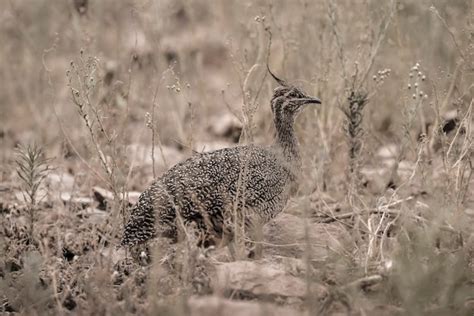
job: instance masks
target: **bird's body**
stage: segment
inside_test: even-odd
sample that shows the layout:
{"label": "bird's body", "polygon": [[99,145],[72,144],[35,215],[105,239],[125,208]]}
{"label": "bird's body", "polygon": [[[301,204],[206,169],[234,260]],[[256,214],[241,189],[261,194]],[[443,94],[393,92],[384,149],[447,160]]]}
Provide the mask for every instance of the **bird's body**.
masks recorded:
{"label": "bird's body", "polygon": [[301,164],[298,148],[298,143],[293,128],[294,119],[302,106],[286,102],[292,95],[293,100],[301,100],[302,104],[311,103],[319,103],[319,99],[306,98],[299,90],[284,88],[276,89],[272,102],[272,109],[277,130],[277,137],[274,145],[265,147],[252,145],[227,148],[207,153],[197,154],[174,166],[166,172],[141,194],[138,203],[134,206],[121,243],[130,246],[142,243],[157,235],[177,239],[178,227],[193,224],[202,237],[204,245],[210,241],[221,238],[232,231],[232,226],[237,214],[245,221],[251,218],[265,223],[283,210],[291,193],[296,186]]}

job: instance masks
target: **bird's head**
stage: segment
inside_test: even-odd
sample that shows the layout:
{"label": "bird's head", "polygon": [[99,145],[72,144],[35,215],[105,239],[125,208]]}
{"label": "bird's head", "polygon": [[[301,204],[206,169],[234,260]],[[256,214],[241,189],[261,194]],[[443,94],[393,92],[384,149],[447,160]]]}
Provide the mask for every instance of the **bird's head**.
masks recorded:
{"label": "bird's head", "polygon": [[270,74],[276,81],[280,85],[273,91],[273,96],[271,101],[271,105],[272,111],[276,119],[293,119],[304,109],[306,105],[313,104],[321,104],[321,100],[315,97],[309,96],[297,87],[289,84],[285,81],[275,76],[267,66],[268,70]]}

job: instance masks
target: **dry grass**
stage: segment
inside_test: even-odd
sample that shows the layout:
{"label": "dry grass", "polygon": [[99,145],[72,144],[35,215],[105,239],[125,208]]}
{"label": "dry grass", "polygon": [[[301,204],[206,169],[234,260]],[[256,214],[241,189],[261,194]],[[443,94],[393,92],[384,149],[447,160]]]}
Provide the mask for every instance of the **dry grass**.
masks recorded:
{"label": "dry grass", "polygon": [[[423,315],[471,315],[474,311],[474,256],[473,133],[474,5],[473,1],[332,1],[97,1],[45,1],[20,0],[1,2],[0,95],[0,193],[0,312],[24,314],[94,314],[199,315],[232,313],[246,315],[280,314]],[[267,59],[275,73],[323,100],[321,108],[304,112],[296,125],[303,153],[303,175],[300,188],[279,218],[259,230],[255,241],[259,258],[243,260],[245,236],[237,243],[237,256],[231,259],[226,248],[200,249],[191,234],[175,246],[158,239],[145,251],[130,255],[115,247],[128,214],[128,202],[167,168],[194,153],[244,143],[270,144],[273,132],[269,102],[273,84],[266,72]]]}

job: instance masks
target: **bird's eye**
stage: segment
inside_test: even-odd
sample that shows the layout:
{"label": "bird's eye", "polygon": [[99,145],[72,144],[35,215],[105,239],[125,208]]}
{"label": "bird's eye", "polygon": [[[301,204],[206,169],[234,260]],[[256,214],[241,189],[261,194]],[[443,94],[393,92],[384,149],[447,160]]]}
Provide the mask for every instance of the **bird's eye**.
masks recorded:
{"label": "bird's eye", "polygon": [[302,92],[296,89],[292,91],[291,96],[291,97],[296,98],[303,98],[304,96]]}

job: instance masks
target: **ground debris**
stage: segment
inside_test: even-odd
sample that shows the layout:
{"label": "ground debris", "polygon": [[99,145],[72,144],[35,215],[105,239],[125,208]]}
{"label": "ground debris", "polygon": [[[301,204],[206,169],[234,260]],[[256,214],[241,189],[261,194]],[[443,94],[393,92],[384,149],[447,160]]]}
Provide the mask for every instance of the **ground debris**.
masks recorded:
{"label": "ground debris", "polygon": [[236,261],[234,262],[223,263],[216,266],[216,274],[212,281],[212,286],[215,293],[222,293],[231,297],[239,297],[252,299],[257,298],[265,300],[283,300],[295,298],[302,299],[308,296],[308,289],[310,290],[311,296],[320,299],[324,297],[327,292],[325,287],[320,284],[313,282],[308,283],[301,278],[296,277],[285,271],[271,265],[267,263],[254,261]]}
{"label": "ground debris", "polygon": [[283,213],[265,226],[263,231],[264,235],[264,252],[269,254],[288,257],[301,258],[309,246],[315,258],[323,259],[327,256],[330,249],[340,249],[346,240],[350,240],[350,237],[344,228],[336,225],[329,225],[321,223],[311,223],[300,217],[294,215]]}
{"label": "ground debris", "polygon": [[190,315],[195,316],[202,316],[207,315],[222,316],[226,315],[243,316],[277,315],[285,316],[302,315],[302,313],[295,309],[278,306],[273,304],[244,301],[236,301],[218,297],[216,296],[207,296],[205,297],[191,297],[188,301],[188,306],[190,310]]}

